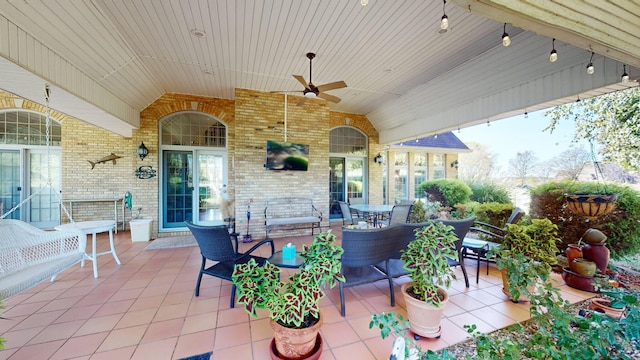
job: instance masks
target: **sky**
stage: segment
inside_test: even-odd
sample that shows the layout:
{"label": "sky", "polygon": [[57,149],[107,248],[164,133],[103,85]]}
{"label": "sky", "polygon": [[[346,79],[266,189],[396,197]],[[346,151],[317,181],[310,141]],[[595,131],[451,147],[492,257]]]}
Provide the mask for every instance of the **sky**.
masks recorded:
{"label": "sky", "polygon": [[497,164],[500,168],[500,172],[507,171],[509,160],[515,157],[515,153],[531,150],[539,161],[547,161],[571,147],[580,146],[589,151],[587,143],[583,142],[578,144],[572,143],[574,128],[573,121],[562,120],[552,134],[542,130],[549,125],[550,120],[543,115],[548,110],[542,110],[531,113],[525,118],[525,114],[491,122],[488,127],[487,123],[461,129],[460,132],[454,129],[453,133],[463,142],[475,142],[486,145],[490,153],[496,155]]}

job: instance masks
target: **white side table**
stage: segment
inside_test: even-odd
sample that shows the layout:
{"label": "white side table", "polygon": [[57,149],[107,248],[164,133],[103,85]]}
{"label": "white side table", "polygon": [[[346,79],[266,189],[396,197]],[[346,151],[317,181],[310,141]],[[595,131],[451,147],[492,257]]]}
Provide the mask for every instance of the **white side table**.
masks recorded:
{"label": "white side table", "polygon": [[[117,264],[120,265],[121,263],[116,253],[113,238],[113,230],[117,224],[112,220],[96,220],[94,221],[84,221],[55,226],[55,229],[62,230],[72,228],[77,228],[84,232],[87,235],[92,234],[92,254],[90,255],[85,253],[85,256],[81,263],[81,267],[84,267],[84,259],[93,261],[93,266],[94,278],[98,278],[97,257],[106,254],[112,254]],[[110,251],[96,253],[96,236],[98,233],[107,232],[109,233]]]}

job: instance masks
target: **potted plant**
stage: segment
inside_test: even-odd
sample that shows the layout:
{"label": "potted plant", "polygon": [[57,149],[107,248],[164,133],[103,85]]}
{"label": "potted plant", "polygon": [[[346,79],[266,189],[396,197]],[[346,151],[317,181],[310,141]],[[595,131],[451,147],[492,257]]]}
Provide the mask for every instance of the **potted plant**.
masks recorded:
{"label": "potted plant", "polygon": [[[344,277],[341,273],[341,265],[340,258],[344,250],[335,244],[336,236],[329,231],[325,234],[316,235],[311,245],[303,245],[300,255],[304,260],[303,265],[284,282],[280,280],[280,268],[268,262],[261,266],[252,260],[244,264],[237,264],[231,279],[237,288],[238,302],[245,305],[245,309],[250,315],[257,317],[256,309],[266,309],[269,314],[271,326],[275,333],[271,348],[273,356],[289,359],[305,359],[315,352],[318,357],[322,349],[322,340],[318,332],[322,323],[319,302],[325,295],[323,288],[328,285],[331,289],[340,281],[344,281]],[[302,333],[303,340],[293,339],[298,333]]]}
{"label": "potted plant", "polygon": [[456,258],[455,241],[458,239],[452,227],[439,222],[433,222],[415,231],[415,239],[408,244],[406,249],[401,251],[401,259],[404,263],[404,268],[409,274],[412,281],[404,284],[401,289],[406,305],[411,329],[416,335],[431,338],[438,338],[441,333],[440,321],[443,309],[449,299],[446,291],[455,277],[454,270],[449,266],[448,258]]}
{"label": "potted plant", "polygon": [[519,300],[529,300],[525,297],[521,297],[522,292],[525,288],[529,294],[533,286],[539,279],[543,281],[547,279],[553,265],[557,263],[556,255],[559,251],[556,244],[560,241],[557,231],[558,227],[547,218],[543,219],[532,219],[530,224],[508,224],[504,240],[493,253],[496,257],[496,267],[502,271],[503,283],[503,292],[515,302]]}

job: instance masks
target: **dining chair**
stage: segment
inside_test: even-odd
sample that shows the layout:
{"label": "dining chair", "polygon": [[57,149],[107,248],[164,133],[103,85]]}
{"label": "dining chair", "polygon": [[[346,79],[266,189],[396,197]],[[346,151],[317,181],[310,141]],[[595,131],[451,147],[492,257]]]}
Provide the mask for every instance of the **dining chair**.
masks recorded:
{"label": "dining chair", "polygon": [[486,261],[487,276],[489,273],[489,263],[496,260],[488,255],[491,251],[499,246],[502,242],[507,233],[507,229],[506,225],[518,223],[525,213],[522,209],[515,207],[510,216],[506,221],[505,228],[501,228],[497,226],[483,222],[475,221],[469,231],[473,236],[470,235],[465,237],[462,243],[462,254],[463,258],[469,258],[477,261],[476,277],[476,283],[479,283],[479,274],[481,261]]}
{"label": "dining chair", "polygon": [[[185,221],[186,226],[188,227],[198,243],[202,257],[202,263],[198,276],[195,291],[195,297],[199,296],[201,281],[204,274],[231,281],[235,265],[248,262],[252,258],[256,260],[261,267],[268,258],[252,255],[251,254],[263,245],[270,245],[271,255],[274,253],[274,244],[272,239],[265,239],[253,246],[247,251],[243,253],[238,251],[238,238],[230,234],[229,229],[226,225],[212,226],[197,225],[189,221]],[[230,307],[233,308],[235,304],[236,285],[232,283],[230,303]],[[213,266],[206,267],[207,260],[216,262]]]}
{"label": "dining chair", "polygon": [[338,201],[343,218],[343,224],[344,226],[345,222],[351,225],[356,224],[360,221],[367,221],[367,219],[360,217],[355,217],[347,203],[343,201]]}
{"label": "dining chair", "polygon": [[413,205],[414,204],[398,204],[393,207],[391,212],[388,218],[380,220],[377,222],[387,226],[394,224],[399,224],[408,223],[409,219]]}

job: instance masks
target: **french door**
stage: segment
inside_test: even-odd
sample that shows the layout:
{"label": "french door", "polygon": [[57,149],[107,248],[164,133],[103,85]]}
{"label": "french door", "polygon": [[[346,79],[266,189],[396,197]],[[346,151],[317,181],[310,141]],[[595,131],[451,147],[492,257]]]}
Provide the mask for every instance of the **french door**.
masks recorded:
{"label": "french door", "polygon": [[[37,194],[27,202],[11,213],[6,218],[23,220],[39,228],[49,229],[59,224],[60,220],[59,193],[61,186],[61,158],[59,150],[50,151],[49,158],[45,150],[33,149],[19,149],[15,150],[0,150],[0,213],[4,214],[33,194]],[[52,186],[47,185],[50,177]]]}
{"label": "french door", "polygon": [[366,193],[366,184],[365,177],[366,171],[365,166],[366,162],[365,159],[357,157],[330,157],[330,174],[329,179],[331,203],[330,214],[330,218],[338,218],[342,217],[339,207],[336,201],[343,201],[347,202],[351,199],[362,199],[362,202],[366,203],[365,195]]}
{"label": "french door", "polygon": [[223,198],[227,193],[227,159],[226,152],[203,150],[186,151],[182,150],[164,150],[163,155],[163,204],[162,208],[163,228],[185,228],[185,220],[204,225],[219,225],[224,224],[221,207]]}

